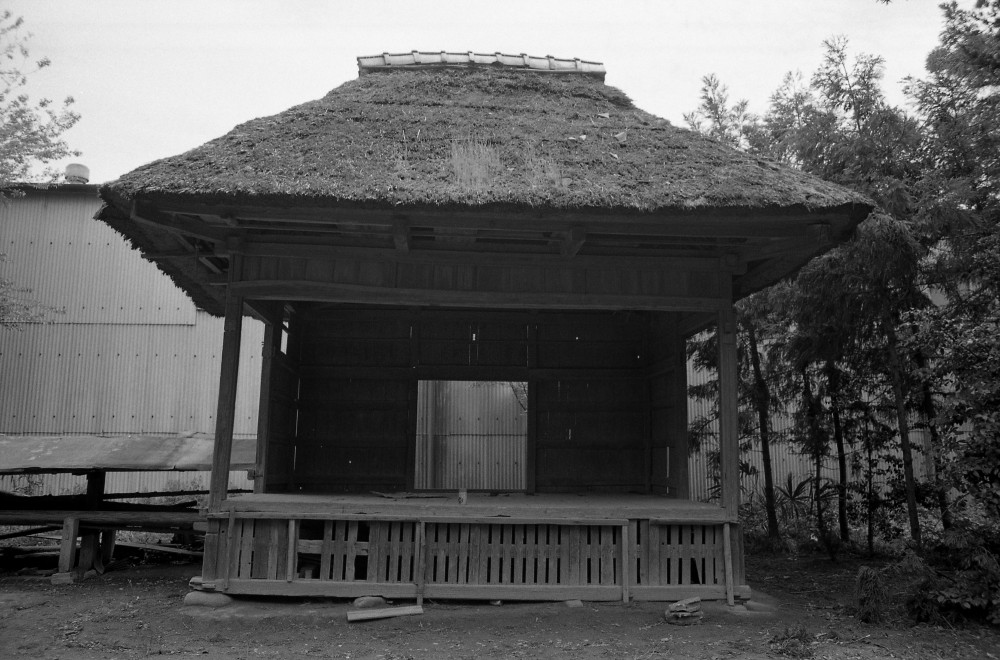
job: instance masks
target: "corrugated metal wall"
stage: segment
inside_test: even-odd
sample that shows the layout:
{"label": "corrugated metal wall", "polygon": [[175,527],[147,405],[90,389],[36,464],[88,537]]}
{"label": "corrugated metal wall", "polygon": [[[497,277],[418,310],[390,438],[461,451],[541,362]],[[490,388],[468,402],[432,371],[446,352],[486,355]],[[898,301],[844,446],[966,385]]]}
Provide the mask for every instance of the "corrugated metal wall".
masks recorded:
{"label": "corrugated metal wall", "polygon": [[66,312],[50,317],[56,323],[191,325],[195,322],[195,308],[187,296],[151,263],[146,261],[111,228],[92,218],[101,205],[96,194],[71,194],[54,191],[30,191],[26,197],[15,198],[0,206],[0,252],[6,254],[6,263],[0,264],[4,276],[19,286],[32,289],[32,298]]}
{"label": "corrugated metal wall", "polygon": [[526,487],[525,478],[527,434],[527,407],[526,384],[484,381],[420,381],[418,389],[417,441],[415,486],[421,489],[453,489],[522,490]]}
{"label": "corrugated metal wall", "polygon": [[[184,293],[108,226],[92,219],[101,204],[95,193],[69,193],[56,190],[33,191],[0,207],[0,251],[7,256],[0,268],[3,277],[31,291],[30,298],[66,311],[48,316],[48,323],[27,325],[22,331],[0,331],[0,434],[118,434],[214,432],[223,321],[198,311]],[[240,437],[255,437],[263,324],[245,318],[241,354],[239,390],[235,432]],[[207,473],[120,473],[108,476],[108,491],[164,490],[170,481],[199,480],[207,484]],[[46,477],[43,493],[62,493],[79,487],[72,475]],[[0,482],[0,487],[17,484],[10,479]]]}

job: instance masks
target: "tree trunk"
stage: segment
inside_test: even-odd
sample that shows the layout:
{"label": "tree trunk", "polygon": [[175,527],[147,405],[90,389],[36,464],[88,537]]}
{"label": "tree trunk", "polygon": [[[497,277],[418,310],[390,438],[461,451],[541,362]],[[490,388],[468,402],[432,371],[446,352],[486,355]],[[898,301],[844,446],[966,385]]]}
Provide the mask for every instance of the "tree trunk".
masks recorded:
{"label": "tree trunk", "polygon": [[812,391],[810,379],[807,371],[805,367],[800,370],[803,386],[803,408],[805,412],[809,447],[814,459],[814,467],[815,471],[813,488],[817,526],[817,530],[821,543],[825,541],[827,533],[822,505],[821,490],[823,445],[818,406],[819,404]]}
{"label": "tree trunk", "polygon": [[916,487],[913,466],[912,448],[910,443],[905,394],[903,383],[902,367],[898,352],[898,343],[894,325],[890,319],[884,319],[886,332],[888,365],[890,372],[894,397],[902,457],[909,524],[912,539],[919,549],[921,545],[921,536],[916,498]]}
{"label": "tree trunk", "polygon": [[[920,411],[926,423],[930,436],[932,463],[934,471],[934,483],[935,495],[940,513],[943,528],[947,530],[952,527],[953,522],[947,490],[947,486],[941,476],[943,467],[941,440],[936,422],[936,408],[930,384],[924,380],[921,386],[921,394]],[[914,357],[919,367],[924,370],[927,366],[927,359],[921,352]]]}
{"label": "tree trunk", "polygon": [[776,503],[770,449],[770,406],[771,398],[768,386],[763,376],[760,361],[759,347],[757,342],[756,331],[753,323],[744,321],[744,326],[747,332],[754,383],[754,403],[758,417],[759,431],[764,477],[764,492],[767,521],[768,537],[773,540],[778,540],[780,536],[776,511]]}
{"label": "tree trunk", "polygon": [[825,366],[830,399],[830,409],[833,425],[838,464],[838,509],[839,531],[841,540],[845,542],[849,541],[850,537],[847,514],[847,498],[848,470],[844,436],[840,413],[839,400],[841,373],[833,361],[828,359]]}

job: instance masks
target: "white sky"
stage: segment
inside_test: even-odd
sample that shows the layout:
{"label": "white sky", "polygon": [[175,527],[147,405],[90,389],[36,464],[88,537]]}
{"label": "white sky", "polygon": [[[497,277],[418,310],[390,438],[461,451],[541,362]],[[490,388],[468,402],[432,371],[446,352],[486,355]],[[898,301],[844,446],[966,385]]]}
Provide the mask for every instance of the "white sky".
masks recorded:
{"label": "white sky", "polygon": [[82,154],[76,161],[90,166],[92,183],[107,181],[154,159],[178,154],[228,132],[234,125],[315,99],[357,75],[356,56],[409,50],[500,52],[588,59],[605,62],[608,83],[625,91],[640,107],[682,126],[682,114],[696,108],[702,75],[714,72],[729,87],[731,99],[748,98],[753,111],[762,112],[786,71],[799,70],[808,78],[821,62],[823,39],[842,34],[850,39],[852,53],[882,54],[886,61],[886,88],[893,103],[903,104],[900,80],[908,75],[921,76],[926,55],[936,45],[943,21],[936,0],[895,0],[888,5],[872,0],[493,0],[377,0],[373,2],[297,0],[0,0],[0,5],[25,18],[32,57],[50,56],[53,65],[32,77],[30,94],[58,99],[71,94],[83,119],[65,137]]}

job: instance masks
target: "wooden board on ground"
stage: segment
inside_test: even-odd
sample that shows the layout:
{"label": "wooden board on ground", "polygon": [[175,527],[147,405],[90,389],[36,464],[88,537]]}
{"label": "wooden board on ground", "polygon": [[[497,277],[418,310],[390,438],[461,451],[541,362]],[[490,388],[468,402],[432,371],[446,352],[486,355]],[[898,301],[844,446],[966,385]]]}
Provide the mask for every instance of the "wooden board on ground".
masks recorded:
{"label": "wooden board on ground", "polygon": [[423,614],[423,607],[418,605],[376,609],[354,610],[347,612],[347,618],[348,622],[354,622],[404,616]]}

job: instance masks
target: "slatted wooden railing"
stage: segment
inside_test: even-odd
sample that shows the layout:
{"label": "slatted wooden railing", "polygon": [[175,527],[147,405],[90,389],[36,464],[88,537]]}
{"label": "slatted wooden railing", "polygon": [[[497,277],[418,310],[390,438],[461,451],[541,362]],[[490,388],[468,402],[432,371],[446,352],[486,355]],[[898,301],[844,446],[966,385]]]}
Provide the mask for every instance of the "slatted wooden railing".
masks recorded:
{"label": "slatted wooden railing", "polygon": [[220,576],[206,587],[236,594],[341,596],[379,594],[389,597],[536,600],[584,599],[589,600],[666,600],[694,595],[710,598],[732,597],[732,580],[727,580],[724,524],[618,519],[584,520],[500,518],[446,518],[394,519],[366,516],[248,512],[217,514],[228,519],[219,549]]}

